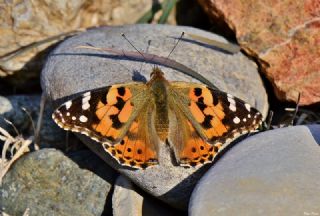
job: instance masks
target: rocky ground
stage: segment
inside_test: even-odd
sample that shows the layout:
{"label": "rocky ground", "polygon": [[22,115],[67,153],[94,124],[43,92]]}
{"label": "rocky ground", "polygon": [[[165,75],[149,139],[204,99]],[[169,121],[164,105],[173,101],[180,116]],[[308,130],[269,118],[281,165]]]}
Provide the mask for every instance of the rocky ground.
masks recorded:
{"label": "rocky ground", "polygon": [[[149,1],[137,1],[129,5],[116,1],[102,1],[96,5],[76,4],[59,6],[61,15],[47,11],[44,5],[31,3],[4,5],[7,16],[12,15],[14,24],[8,18],[1,21],[0,33],[5,36],[0,39],[1,48],[0,67],[0,146],[2,150],[1,167],[0,212],[10,215],[234,215],[320,215],[319,201],[320,185],[318,180],[320,176],[320,131],[319,86],[317,82],[320,76],[318,69],[319,61],[318,55],[319,5],[310,1],[302,3],[287,1],[273,6],[255,1],[246,3],[238,1],[232,6],[216,1],[199,1],[202,8],[194,3],[178,3],[174,14],[169,19],[170,24],[191,24],[205,29],[172,25],[133,25],[97,27],[72,33],[72,37],[61,36],[48,44],[12,55],[7,54],[26,45],[63,32],[70,32],[87,26],[134,23],[151,6]],[[160,150],[160,164],[143,170],[132,169],[121,166],[102,148],[101,144],[81,134],[67,132],[58,127],[51,118],[52,111],[62,103],[82,92],[109,85],[134,81],[145,82],[149,79],[153,64],[118,56],[97,50],[74,48],[81,45],[112,48],[128,51],[136,51],[120,34],[124,34],[141,51],[166,57],[178,41],[182,31],[187,33],[171,54],[170,58],[197,72],[220,89],[244,100],[259,110],[266,122],[259,132],[243,136],[230,143],[212,163],[197,168],[186,168],[179,166],[173,161],[169,146],[162,144]],[[200,82],[195,78],[162,65],[166,79],[175,81]],[[196,40],[192,34],[233,46],[238,42],[242,51],[230,52],[210,42]],[[294,109],[296,92],[300,93],[300,104],[310,106],[299,107],[298,113],[283,111],[288,107]],[[201,22],[190,22],[182,11],[205,21]],[[62,41],[48,54],[56,40]],[[287,20],[280,16],[285,11]],[[270,111],[274,112],[272,122]],[[284,10],[290,5],[291,11]],[[47,27],[45,20],[52,24]],[[293,11],[300,15],[295,17]]]}

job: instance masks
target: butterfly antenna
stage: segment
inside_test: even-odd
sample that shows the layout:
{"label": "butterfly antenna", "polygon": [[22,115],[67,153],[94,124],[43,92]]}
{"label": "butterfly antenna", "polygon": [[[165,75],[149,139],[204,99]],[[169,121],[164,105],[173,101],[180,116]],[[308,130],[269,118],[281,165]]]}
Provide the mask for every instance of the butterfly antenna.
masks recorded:
{"label": "butterfly antenna", "polygon": [[[125,35],[123,32],[122,34],[121,34],[124,39],[139,53],[143,58],[145,62],[148,62],[146,57],[144,56],[142,52],[137,49]],[[149,39],[148,44],[148,48],[149,46],[151,41]],[[150,60],[151,63],[152,61],[154,57],[153,56]],[[155,68],[155,64],[153,64],[153,68]]]}
{"label": "butterfly antenna", "polygon": [[[121,34],[124,39],[139,53],[143,58],[145,62],[147,62],[147,58],[144,56],[142,52],[137,49],[125,35],[123,32],[122,34]],[[149,60],[151,61],[152,63],[153,58]],[[153,68],[155,68],[155,65],[153,65]]]}
{"label": "butterfly antenna", "polygon": [[170,56],[173,52],[183,37],[185,33],[186,32],[182,32],[178,40],[175,44],[174,46],[166,58],[166,59],[164,63],[165,64],[167,60],[168,60]]}
{"label": "butterfly antenna", "polygon": [[[151,43],[151,40],[148,40],[148,43],[145,53],[148,53],[149,52],[149,48]],[[140,67],[140,71],[142,71],[143,63],[142,63]],[[155,67],[155,65],[152,66]],[[151,60],[152,62],[152,59]]]}
{"label": "butterfly antenna", "polygon": [[125,35],[123,32],[122,34],[121,34],[124,39],[139,53],[143,58],[145,61],[147,60],[143,54],[143,53],[138,50],[131,42]]}

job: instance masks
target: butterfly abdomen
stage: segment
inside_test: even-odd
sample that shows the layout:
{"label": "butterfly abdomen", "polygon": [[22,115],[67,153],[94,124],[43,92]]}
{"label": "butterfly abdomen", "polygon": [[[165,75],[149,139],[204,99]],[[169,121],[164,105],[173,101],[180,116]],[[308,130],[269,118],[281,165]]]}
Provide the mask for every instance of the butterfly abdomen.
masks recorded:
{"label": "butterfly abdomen", "polygon": [[159,100],[155,99],[155,106],[156,110],[155,115],[155,128],[157,133],[159,137],[162,141],[165,141],[168,135],[169,125],[168,113],[168,109],[167,100]]}

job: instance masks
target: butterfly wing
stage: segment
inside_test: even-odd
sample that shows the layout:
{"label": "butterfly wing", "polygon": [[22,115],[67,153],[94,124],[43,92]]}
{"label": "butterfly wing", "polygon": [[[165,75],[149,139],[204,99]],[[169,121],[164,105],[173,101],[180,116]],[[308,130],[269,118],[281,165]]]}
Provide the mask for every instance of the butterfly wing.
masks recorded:
{"label": "butterfly wing", "polygon": [[209,143],[199,135],[199,134],[195,129],[191,121],[187,119],[184,113],[177,107],[172,107],[169,111],[169,116],[170,120],[169,127],[169,141],[174,151],[175,157],[181,166],[195,166],[211,162],[221,145],[220,143],[216,143],[213,145]]}
{"label": "butterfly wing", "polygon": [[154,141],[155,133],[152,127],[146,127],[145,124],[151,122],[152,114],[154,104],[148,100],[151,96],[145,84],[137,83],[130,83],[128,84],[120,84],[89,91],[74,99],[66,102],[54,111],[52,116],[55,122],[63,129],[82,133],[103,144],[104,149],[116,159],[120,163],[127,166],[141,168],[157,163],[157,140]]}
{"label": "butterfly wing", "polygon": [[262,115],[254,108],[240,99],[221,91],[212,89],[202,84],[193,84],[182,82],[172,82],[170,86],[169,95],[169,106],[171,115],[170,120],[174,119],[169,126],[169,140],[172,144],[177,158],[181,165],[190,166],[207,163],[212,161],[217,153],[226,146],[222,145],[245,133],[256,130],[262,122]]}
{"label": "butterfly wing", "polygon": [[154,113],[154,104],[151,99],[147,105],[140,110],[139,114],[134,120],[131,124],[129,129],[121,141],[111,145],[104,143],[103,146],[121,165],[140,169],[148,168],[146,167],[158,164],[159,139],[156,132],[153,122]]}

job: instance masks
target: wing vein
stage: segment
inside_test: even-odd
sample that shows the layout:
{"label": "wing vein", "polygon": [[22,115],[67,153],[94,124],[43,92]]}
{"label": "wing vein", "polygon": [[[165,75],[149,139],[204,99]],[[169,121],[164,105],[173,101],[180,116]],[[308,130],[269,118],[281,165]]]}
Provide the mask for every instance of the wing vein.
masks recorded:
{"label": "wing vein", "polygon": [[[221,123],[221,125],[223,125],[223,126],[226,129],[226,131],[228,131],[228,129],[225,127],[225,125],[222,123],[222,119],[219,118],[219,116],[216,113],[213,107],[210,107],[213,112],[217,118],[218,118]],[[220,136],[219,133],[216,131],[218,135]],[[213,127],[214,128],[214,127]],[[214,129],[215,130],[215,129]]]}

